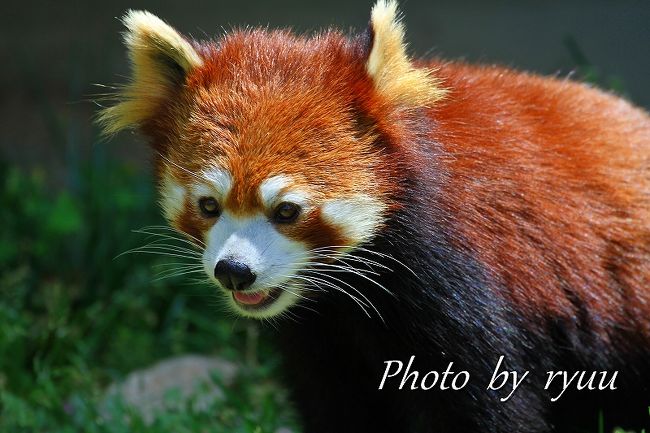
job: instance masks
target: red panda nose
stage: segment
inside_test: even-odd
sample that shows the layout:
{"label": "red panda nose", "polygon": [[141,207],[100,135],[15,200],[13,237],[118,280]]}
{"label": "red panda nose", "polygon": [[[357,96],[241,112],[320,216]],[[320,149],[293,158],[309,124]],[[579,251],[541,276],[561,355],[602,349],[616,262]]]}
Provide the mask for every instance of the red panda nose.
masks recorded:
{"label": "red panda nose", "polygon": [[250,287],[256,279],[256,275],[251,270],[248,266],[240,262],[230,259],[221,259],[216,265],[214,272],[215,277],[222,285],[225,288],[232,291],[239,291],[244,290]]}

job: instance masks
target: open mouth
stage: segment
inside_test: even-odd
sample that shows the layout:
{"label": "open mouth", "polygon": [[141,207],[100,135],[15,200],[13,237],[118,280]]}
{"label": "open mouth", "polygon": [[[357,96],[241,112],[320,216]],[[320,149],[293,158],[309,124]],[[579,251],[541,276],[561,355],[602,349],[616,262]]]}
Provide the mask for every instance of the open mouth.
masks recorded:
{"label": "open mouth", "polygon": [[274,303],[283,291],[279,288],[273,288],[271,289],[260,290],[251,292],[241,291],[233,292],[232,295],[237,305],[243,309],[251,311],[264,309]]}

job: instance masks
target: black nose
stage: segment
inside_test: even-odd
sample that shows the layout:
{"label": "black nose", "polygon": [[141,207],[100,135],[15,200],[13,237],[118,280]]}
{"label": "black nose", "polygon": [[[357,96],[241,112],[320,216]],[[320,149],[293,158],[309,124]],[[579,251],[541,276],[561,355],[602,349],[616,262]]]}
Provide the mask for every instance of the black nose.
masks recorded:
{"label": "black nose", "polygon": [[248,266],[240,262],[230,259],[223,259],[217,262],[214,272],[214,275],[223,286],[225,288],[232,291],[244,290],[252,285],[256,278]]}

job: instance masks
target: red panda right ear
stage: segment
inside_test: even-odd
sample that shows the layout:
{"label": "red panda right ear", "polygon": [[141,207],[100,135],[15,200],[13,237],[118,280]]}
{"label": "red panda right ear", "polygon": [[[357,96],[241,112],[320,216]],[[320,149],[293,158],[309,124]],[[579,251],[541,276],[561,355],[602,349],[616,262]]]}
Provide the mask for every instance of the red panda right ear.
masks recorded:
{"label": "red panda right ear", "polygon": [[173,28],[149,12],[129,10],[122,20],[127,29],[124,35],[124,42],[128,49],[132,74],[130,82],[114,95],[118,102],[113,106],[100,110],[98,120],[105,134],[112,134],[126,128],[137,126],[152,116],[156,110],[182,83],[189,71],[202,65],[202,59],[189,42]]}
{"label": "red panda right ear", "polygon": [[425,68],[416,68],[406,54],[406,44],[404,40],[404,27],[400,20],[396,0],[379,0],[372,9],[370,23],[371,41],[372,45],[366,63],[366,70],[373,80],[376,90],[388,100],[394,103],[409,106],[428,106],[443,98],[446,92],[435,78],[432,71]]}

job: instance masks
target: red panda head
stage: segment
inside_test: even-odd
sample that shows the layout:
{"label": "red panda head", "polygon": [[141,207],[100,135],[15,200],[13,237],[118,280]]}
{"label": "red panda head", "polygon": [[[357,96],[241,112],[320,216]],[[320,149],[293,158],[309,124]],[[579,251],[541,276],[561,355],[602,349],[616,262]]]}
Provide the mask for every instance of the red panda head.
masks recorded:
{"label": "red panda head", "polygon": [[443,94],[427,70],[414,68],[405,51],[402,26],[397,19],[396,3],[380,1],[373,9],[369,37],[348,38],[333,30],[308,38],[281,31],[247,30],[234,32],[216,41],[201,43],[190,41],[148,12],[130,11],[123,20],[127,28],[125,39],[132,65],[132,81],[117,95],[119,103],[100,112],[100,119],[107,134],[137,126],[150,140],[156,152],[162,209],[172,226],[203,244],[203,268],[216,284],[225,290],[235,311],[257,318],[278,315],[301,298],[310,279],[302,273],[319,262],[326,262],[374,238],[396,204],[394,199],[399,189],[399,165],[390,148],[388,131],[396,131],[398,119],[408,110],[435,102]]}

